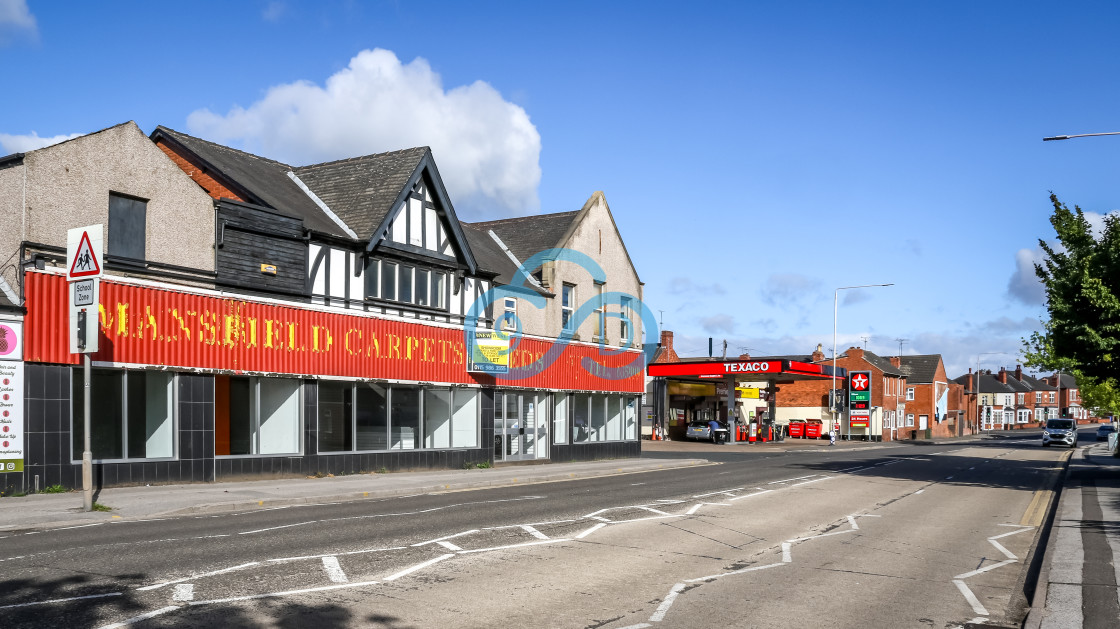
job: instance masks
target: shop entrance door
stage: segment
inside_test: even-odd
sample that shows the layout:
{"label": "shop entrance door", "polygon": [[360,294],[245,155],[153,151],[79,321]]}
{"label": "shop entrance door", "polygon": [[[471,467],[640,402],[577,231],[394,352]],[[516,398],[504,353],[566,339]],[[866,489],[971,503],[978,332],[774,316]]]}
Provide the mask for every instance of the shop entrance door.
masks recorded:
{"label": "shop entrance door", "polygon": [[548,458],[548,429],[547,395],[528,392],[497,391],[495,395],[495,461],[519,461]]}

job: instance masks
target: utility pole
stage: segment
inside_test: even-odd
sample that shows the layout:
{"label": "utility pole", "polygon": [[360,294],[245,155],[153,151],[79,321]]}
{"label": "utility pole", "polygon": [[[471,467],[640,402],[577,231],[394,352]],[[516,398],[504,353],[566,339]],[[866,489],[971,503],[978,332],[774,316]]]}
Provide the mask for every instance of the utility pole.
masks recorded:
{"label": "utility pole", "polygon": [[896,338],[895,341],[899,343],[899,351],[898,356],[901,358],[903,350],[903,345],[908,342],[909,339],[903,338]]}

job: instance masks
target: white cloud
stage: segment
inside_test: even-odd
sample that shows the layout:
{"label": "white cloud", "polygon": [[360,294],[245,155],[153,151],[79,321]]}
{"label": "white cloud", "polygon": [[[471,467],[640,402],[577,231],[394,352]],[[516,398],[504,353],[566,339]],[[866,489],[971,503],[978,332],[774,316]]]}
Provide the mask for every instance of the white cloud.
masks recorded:
{"label": "white cloud", "polygon": [[820,288],[820,284],[818,280],[794,273],[774,274],[766,279],[761,288],[761,298],[764,303],[775,306],[803,310],[803,305],[816,296]]}
{"label": "white cloud", "polygon": [[8,45],[22,38],[37,39],[38,32],[36,19],[29,9],[25,0],[0,0],[0,46]]}
{"label": "white cloud", "polygon": [[721,313],[700,319],[701,327],[706,331],[713,334],[721,332],[731,334],[734,329],[734,318],[730,315]]}
{"label": "white cloud", "polygon": [[50,137],[41,137],[33,130],[30,134],[22,135],[15,135],[0,133],[0,154],[7,154],[31,151],[48,146],[70,139],[77,137],[82,134],[57,135]]}
{"label": "white cloud", "polygon": [[266,5],[262,12],[262,18],[267,21],[272,22],[276,22],[286,12],[287,8],[286,3],[279,0],[273,0]]}
{"label": "white cloud", "polygon": [[705,284],[693,281],[691,278],[677,276],[670,279],[668,288],[671,293],[676,294],[690,293],[705,294],[715,294],[722,295],[727,293],[720,283]]}
{"label": "white cloud", "polygon": [[223,116],[204,109],[190,113],[187,123],[191,132],[213,141],[239,144],[241,148],[267,157],[299,165],[423,145],[430,146],[458,214],[467,220],[533,213],[539,209],[538,187],[540,180],[540,135],[524,109],[506,100],[488,83],[481,81],[445,90],[439,76],[422,57],[403,65],[392,51],[376,49],[359,52],[346,68],[329,77],[323,86],[305,80],[271,87],[263,98],[245,108],[236,105]]}

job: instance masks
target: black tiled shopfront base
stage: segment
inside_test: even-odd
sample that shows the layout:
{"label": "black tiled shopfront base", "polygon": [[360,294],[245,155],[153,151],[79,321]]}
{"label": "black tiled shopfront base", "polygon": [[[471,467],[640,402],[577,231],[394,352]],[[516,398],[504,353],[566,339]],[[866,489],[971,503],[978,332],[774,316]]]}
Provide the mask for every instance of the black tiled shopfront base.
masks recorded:
{"label": "black tiled shopfront base", "polygon": [[610,459],[637,458],[641,453],[640,441],[623,441],[616,442],[558,445],[553,445],[551,451],[551,462],[559,462],[592,461]]}

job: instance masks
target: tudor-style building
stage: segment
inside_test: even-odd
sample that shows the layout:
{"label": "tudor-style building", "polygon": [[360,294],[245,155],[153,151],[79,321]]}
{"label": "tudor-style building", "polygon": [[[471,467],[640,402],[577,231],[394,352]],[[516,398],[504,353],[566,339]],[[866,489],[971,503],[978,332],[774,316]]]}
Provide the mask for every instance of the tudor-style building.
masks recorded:
{"label": "tudor-style building", "polygon": [[[492,237],[459,223],[428,148],[418,148],[306,166],[291,166],[160,127],[148,137],[131,123],[0,161],[3,219],[22,228],[0,233],[0,252],[20,261],[5,278],[25,316],[27,466],[20,483],[38,474],[44,484],[80,485],[81,397],[79,355],[70,353],[66,340],[68,290],[63,271],[67,228],[102,223],[107,246],[99,316],[100,349],[93,355],[93,451],[99,485],[420,468],[452,468],[480,462],[587,459],[638,455],[637,398],[643,387],[641,350],[604,351],[587,339],[559,344],[538,330],[506,341],[504,330],[493,330],[497,287],[514,280],[516,266]],[[544,287],[534,287],[542,298],[557,300]],[[618,282],[638,277],[631,267]]]}

